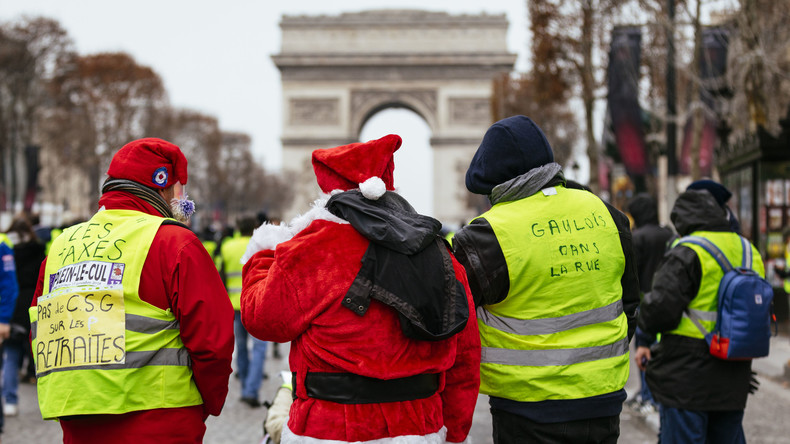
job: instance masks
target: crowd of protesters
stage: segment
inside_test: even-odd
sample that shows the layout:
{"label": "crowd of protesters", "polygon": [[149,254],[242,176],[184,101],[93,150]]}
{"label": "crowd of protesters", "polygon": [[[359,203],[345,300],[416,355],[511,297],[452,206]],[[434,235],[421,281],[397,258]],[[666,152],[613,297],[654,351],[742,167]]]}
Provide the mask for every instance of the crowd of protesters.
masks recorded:
{"label": "crowd of protesters", "polygon": [[[290,343],[289,373],[265,423],[272,440],[285,443],[467,443],[479,392],[489,395],[493,442],[615,443],[618,439],[631,358],[644,373],[637,401],[641,408],[660,410],[659,443],[746,442],[741,424],[750,385],[750,361],[726,362],[708,355],[703,334],[687,324],[686,309],[715,306],[719,277],[710,259],[689,245],[673,245],[672,238],[692,234],[708,239],[733,256],[741,254],[737,221],[726,205],[731,192],[713,180],[697,181],[678,197],[670,216],[674,229],[659,225],[655,198],[641,194],[628,203],[628,215],[565,176],[542,129],[529,117],[513,115],[488,128],[466,172],[466,189],[487,197],[491,208],[448,236],[439,220],[420,214],[396,191],[394,154],[403,142],[397,135],[312,152],[312,164],[321,194],[309,209],[286,224],[262,214],[240,218],[233,227],[193,230],[188,221],[196,206],[187,197],[188,162],[178,146],[156,137],[130,141],[113,155],[98,204],[101,209],[88,220],[55,231],[40,227],[35,215],[19,215],[0,238],[0,335],[4,351],[2,394],[5,416],[16,416],[18,382],[36,382],[42,418],[59,420],[65,442],[202,442],[207,416],[221,414],[233,372],[241,387],[241,402],[258,408],[268,344]],[[764,276],[761,260],[754,260],[754,271]],[[638,352],[628,351],[636,332]]]}

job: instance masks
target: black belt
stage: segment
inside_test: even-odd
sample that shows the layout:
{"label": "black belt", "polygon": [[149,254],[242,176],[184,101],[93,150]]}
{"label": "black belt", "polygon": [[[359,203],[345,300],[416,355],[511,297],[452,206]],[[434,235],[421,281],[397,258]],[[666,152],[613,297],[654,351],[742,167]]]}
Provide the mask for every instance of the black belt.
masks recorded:
{"label": "black belt", "polygon": [[[309,397],[344,404],[364,404],[407,401],[426,398],[436,393],[439,387],[439,374],[422,374],[401,378],[386,380],[367,377],[350,373],[308,372],[305,381],[305,389]],[[295,395],[296,391],[296,374],[294,371],[292,382]]]}

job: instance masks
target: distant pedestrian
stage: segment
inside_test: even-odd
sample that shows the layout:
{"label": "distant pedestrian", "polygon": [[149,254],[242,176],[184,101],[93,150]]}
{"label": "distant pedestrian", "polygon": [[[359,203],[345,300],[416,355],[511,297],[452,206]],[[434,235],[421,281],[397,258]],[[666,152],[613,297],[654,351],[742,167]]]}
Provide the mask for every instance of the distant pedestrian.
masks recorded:
{"label": "distant pedestrian", "polygon": [[36,323],[32,340],[36,361],[39,408],[44,419],[58,419],[66,443],[202,443],[207,416],[220,414],[227,394],[233,345],[232,308],[212,259],[193,232],[184,223],[195,208],[182,189],[187,182],[187,160],[177,146],[162,139],[148,138],[128,142],[112,158],[99,202],[100,210],[87,222],[67,228],[54,241],[41,269],[30,318]]}
{"label": "distant pedestrian", "polygon": [[783,281],[783,289],[786,294],[790,296],[790,227],[785,227],[783,231],[784,264],[784,266],[775,266],[774,270]]}
{"label": "distant pedestrian", "polygon": [[466,174],[466,186],[470,192],[487,196],[493,207],[458,231],[452,241],[459,260],[465,267],[476,303],[482,343],[481,392],[490,395],[494,444],[537,442],[576,443],[615,443],[619,435],[619,417],[626,394],[624,388],[629,372],[629,342],[635,327],[635,311],[638,304],[638,286],[628,217],[593,194],[567,181],[542,130],[527,116],[513,116],[495,123],[487,130]]}
{"label": "distant pedestrian", "polygon": [[42,225],[40,221],[40,215],[37,213],[33,213],[29,215],[29,222],[31,223],[34,232],[38,241],[46,245],[48,243],[52,240],[52,228],[48,226]]}
{"label": "distant pedestrian", "polygon": [[728,222],[730,226],[730,230],[735,233],[741,234],[741,227],[740,222],[735,214],[729,206],[728,203],[732,195],[730,190],[720,183],[709,179],[702,179],[692,182],[687,188],[687,190],[706,190],[713,196],[717,203],[724,211]]}
{"label": "distant pedestrian", "polygon": [[230,300],[235,312],[234,325],[236,365],[236,372],[241,384],[241,401],[254,408],[260,406],[259,393],[264,377],[267,342],[250,335],[242,323],[240,311],[240,300],[242,289],[242,266],[241,259],[245,252],[256,225],[256,220],[248,216],[243,216],[238,219],[236,226],[239,236],[226,239],[221,245],[222,273],[224,281]]}
{"label": "distant pedestrian", "polygon": [[[632,232],[633,243],[640,289],[640,299],[650,291],[654,274],[665,253],[669,247],[669,243],[675,235],[671,229],[659,224],[657,202],[652,196],[646,193],[639,193],[628,204],[628,211],[634,220],[635,228]],[[634,400],[638,409],[643,413],[651,413],[656,411],[657,406],[644,379],[644,371],[639,370],[640,380],[640,388],[638,396]],[[644,333],[637,327],[635,338],[636,346],[651,346],[655,341],[655,336]]]}
{"label": "distant pedestrian", "polygon": [[406,200],[393,191],[394,152],[401,146],[401,137],[391,134],[378,140],[313,151],[312,160],[319,187],[328,195],[316,201],[312,209],[286,226],[265,224],[254,232],[248,251],[241,302],[243,323],[252,335],[268,340],[291,343],[290,354],[294,398],[287,424],[282,431],[282,443],[458,443],[467,440],[478,395],[480,347],[476,321],[464,271],[440,235],[440,221],[417,213]]}
{"label": "distant pedestrian", "polygon": [[[717,293],[723,272],[716,259],[698,245],[680,244],[669,250],[654,277],[652,289],[645,297],[639,312],[639,327],[649,334],[661,334],[661,339],[653,348],[639,347],[636,354],[648,362],[644,367],[642,359],[637,361],[642,369],[646,369],[646,380],[653,395],[660,405],[660,426],[659,443],[745,443],[742,423],[747,397],[751,389],[751,361],[726,361],[710,355],[709,346],[700,330],[691,319],[691,312],[706,329],[712,330],[716,321],[718,300]],[[750,253],[752,266],[757,273],[764,275],[763,262],[757,249],[747,242],[749,252],[743,252],[741,236],[734,231],[727,213],[715,195],[704,189],[691,189],[678,196],[671,213],[671,220],[680,236],[692,235],[704,238],[720,249],[730,263],[739,264],[746,253]]]}
{"label": "distant pedestrian", "polygon": [[[13,244],[5,234],[0,231],[0,348],[10,335],[10,323],[14,310],[19,288],[16,276],[16,271],[13,250]],[[0,435],[3,431],[4,421],[4,417],[2,409],[0,409]],[[0,364],[2,364],[2,353],[0,349]]]}
{"label": "distant pedestrian", "polygon": [[208,253],[214,261],[218,271],[220,271],[221,265],[221,261],[219,258],[219,251],[217,241],[217,237],[216,233],[211,226],[207,225],[200,231],[199,236],[202,244]]}
{"label": "distant pedestrian", "polygon": [[18,412],[18,392],[19,376],[23,363],[32,361],[29,339],[30,335],[30,320],[29,311],[35,291],[40,267],[45,257],[45,246],[37,237],[30,222],[23,214],[13,220],[7,234],[14,242],[14,256],[19,293],[10,325],[11,329],[10,336],[4,344],[3,385],[2,393],[4,402],[3,411],[6,416],[16,416]]}

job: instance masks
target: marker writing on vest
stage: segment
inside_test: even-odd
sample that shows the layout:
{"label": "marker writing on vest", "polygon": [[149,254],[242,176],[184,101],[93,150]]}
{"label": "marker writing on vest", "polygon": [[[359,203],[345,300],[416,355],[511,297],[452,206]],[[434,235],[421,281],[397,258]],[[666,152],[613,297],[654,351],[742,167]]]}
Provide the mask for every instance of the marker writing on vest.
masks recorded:
{"label": "marker writing on vest", "polygon": [[542,237],[547,234],[551,235],[566,234],[570,234],[589,229],[594,229],[600,227],[606,227],[606,222],[605,218],[593,211],[589,215],[582,218],[550,219],[544,222],[536,222],[531,225],[531,231],[534,237]]}
{"label": "marker writing on vest", "polygon": [[[53,367],[59,367],[83,364],[100,364],[119,363],[123,362],[125,351],[122,344],[123,336],[112,337],[102,333],[97,333],[84,336],[60,337],[47,342],[37,342],[36,358],[37,372],[45,371]],[[66,328],[61,323],[51,328]]]}
{"label": "marker writing on vest", "polygon": [[[96,299],[97,295],[93,293],[89,293],[84,295],[79,294],[75,294],[69,297],[66,308],[70,313],[80,309],[85,312],[93,312],[96,308],[95,304],[90,299]],[[105,301],[109,298],[112,299],[112,295],[108,294],[103,294],[100,298],[98,303],[99,305],[98,309],[104,312],[107,312],[111,310],[114,304]],[[84,302],[84,306],[80,307],[79,300],[81,296]]]}
{"label": "marker writing on vest", "polygon": [[581,261],[577,261],[572,264],[571,268],[564,264],[552,266],[550,268],[550,277],[559,277],[571,273],[580,272],[584,273],[596,271],[601,271],[601,266],[598,258],[593,260]]}
{"label": "marker writing on vest", "polygon": [[576,244],[560,245],[558,248],[559,253],[563,256],[569,256],[567,255],[576,256],[585,254],[591,252],[590,246],[591,244],[595,254],[600,254],[600,251],[597,246],[595,242],[590,243],[580,243]]}
{"label": "marker writing on vest", "polygon": [[[87,223],[82,225],[78,225],[71,233],[69,238],[69,242],[72,242],[78,239],[85,239],[89,237],[89,234],[93,228],[101,225],[97,223]],[[103,225],[102,228],[104,231],[103,235],[97,234],[96,237],[100,239],[107,237],[110,233],[113,224],[108,222]],[[84,232],[80,237],[80,233],[83,228]]]}
{"label": "marker writing on vest", "polygon": [[122,247],[127,241],[123,239],[116,239],[110,246],[108,240],[102,240],[97,242],[83,243],[70,245],[62,250],[57,256],[62,258],[61,265],[64,264],[71,258],[71,262],[78,262],[87,259],[107,259],[113,261],[119,260],[123,255]]}

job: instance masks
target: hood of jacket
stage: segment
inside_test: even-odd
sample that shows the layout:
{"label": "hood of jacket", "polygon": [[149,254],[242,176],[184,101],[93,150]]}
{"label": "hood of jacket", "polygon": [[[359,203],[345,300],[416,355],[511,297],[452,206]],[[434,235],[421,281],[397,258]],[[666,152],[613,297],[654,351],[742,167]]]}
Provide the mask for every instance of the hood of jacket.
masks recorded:
{"label": "hood of jacket", "polygon": [[628,205],[628,212],[630,213],[634,220],[636,227],[640,227],[651,224],[655,225],[659,225],[657,202],[653,197],[646,193],[640,193],[631,200]]}
{"label": "hood of jacket", "polygon": [[676,229],[679,235],[684,236],[696,231],[731,231],[730,224],[728,220],[726,211],[719,205],[711,193],[705,190],[689,190],[679,195],[671,212],[670,218]]}
{"label": "hood of jacket", "polygon": [[432,243],[440,232],[441,222],[431,217],[419,214],[413,208],[403,197],[392,191],[388,191],[377,200],[366,199],[359,190],[351,190],[333,195],[326,204],[327,210],[334,215],[349,222],[359,233],[372,242],[386,247],[399,253],[411,255],[422,250]]}
{"label": "hood of jacket", "polygon": [[566,181],[560,165],[556,163],[552,162],[551,163],[531,169],[525,173],[507,181],[494,187],[489,196],[489,201],[494,205],[498,203],[519,200],[531,196],[547,186],[552,186],[562,184],[564,185]]}

